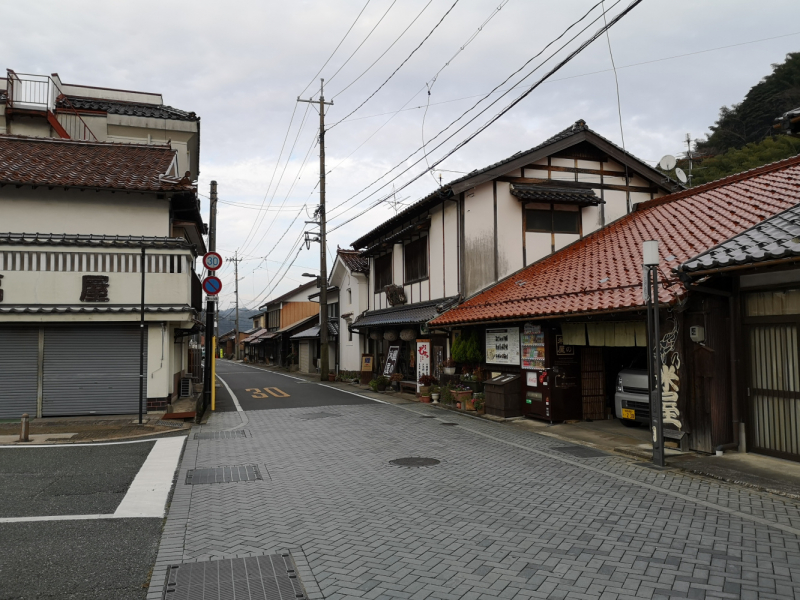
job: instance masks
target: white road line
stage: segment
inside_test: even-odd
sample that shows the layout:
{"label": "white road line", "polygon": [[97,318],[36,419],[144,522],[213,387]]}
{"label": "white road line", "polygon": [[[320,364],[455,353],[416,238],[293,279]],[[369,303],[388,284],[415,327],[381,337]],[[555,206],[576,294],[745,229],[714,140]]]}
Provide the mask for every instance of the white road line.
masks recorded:
{"label": "white road line", "polygon": [[241,424],[229,429],[229,430],[236,429],[243,427],[248,424],[249,418],[246,413],[242,408],[235,394],[226,381],[217,374],[216,376],[223,384],[227,390],[230,395],[239,414],[242,420]]}
{"label": "white road line", "polygon": [[317,385],[352,395],[372,401],[379,403],[392,405],[392,403],[374,398],[363,395],[358,393],[352,392],[345,390],[332,386],[327,385],[322,383],[317,383]]}
{"label": "white road line", "polygon": [[113,514],[56,515],[0,518],[0,523],[111,519],[126,518],[163,518],[168,497],[186,436],[167,438],[157,440],[130,486],[121,503]]}
{"label": "white road line", "polygon": [[151,451],[114,514],[117,518],[140,517],[163,517],[167,500],[186,437],[159,439]]}
{"label": "white road line", "polygon": [[[133,440],[113,442],[106,442],[84,443],[80,444],[76,443],[46,444],[33,445],[21,443],[7,446],[0,446],[0,450],[13,448],[17,449],[38,448],[55,448],[90,447],[139,443],[146,443],[156,441],[158,440],[150,439]],[[184,438],[187,436],[176,436],[180,438]]]}

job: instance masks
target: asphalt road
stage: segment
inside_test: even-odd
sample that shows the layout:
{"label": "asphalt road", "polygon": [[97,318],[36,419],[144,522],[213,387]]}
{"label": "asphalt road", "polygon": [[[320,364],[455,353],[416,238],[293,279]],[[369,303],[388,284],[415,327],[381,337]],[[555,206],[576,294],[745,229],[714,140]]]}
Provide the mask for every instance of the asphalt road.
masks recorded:
{"label": "asphalt road", "polygon": [[83,446],[19,447],[0,449],[0,518],[31,517],[55,517],[48,521],[0,523],[0,600],[39,599],[99,599],[140,600],[145,598],[151,570],[155,562],[164,518],[131,518],[60,520],[65,515],[113,514],[119,506],[156,442],[147,441],[138,443],[100,444]]}
{"label": "asphalt road", "polygon": [[[249,411],[344,405],[353,405],[374,404],[374,401],[321,384],[304,380],[290,375],[223,361],[217,361],[216,373],[231,389],[236,396],[243,410]],[[234,403],[226,387],[217,387],[216,410],[220,412],[236,410]]]}

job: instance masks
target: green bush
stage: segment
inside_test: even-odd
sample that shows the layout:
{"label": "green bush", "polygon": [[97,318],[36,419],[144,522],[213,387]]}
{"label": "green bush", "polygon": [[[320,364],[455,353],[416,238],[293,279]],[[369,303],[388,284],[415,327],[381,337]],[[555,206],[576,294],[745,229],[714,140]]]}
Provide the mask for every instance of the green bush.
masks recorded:
{"label": "green bush", "polygon": [[478,335],[476,331],[472,331],[469,337],[462,335],[453,344],[451,351],[452,358],[459,363],[473,364],[482,362],[483,356],[480,349],[480,343]]}

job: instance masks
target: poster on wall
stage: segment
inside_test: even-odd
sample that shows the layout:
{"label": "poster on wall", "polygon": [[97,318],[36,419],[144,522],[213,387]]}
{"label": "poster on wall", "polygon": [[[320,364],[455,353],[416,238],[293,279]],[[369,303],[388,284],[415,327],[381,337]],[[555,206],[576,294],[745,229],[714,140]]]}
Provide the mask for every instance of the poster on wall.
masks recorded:
{"label": "poster on wall", "polygon": [[386,377],[391,377],[395,371],[397,366],[397,362],[400,348],[399,346],[390,346],[387,354],[385,366],[383,374]]}
{"label": "poster on wall", "polygon": [[[417,382],[422,375],[431,375],[431,344],[429,339],[418,339],[416,348],[417,376]],[[417,389],[419,392],[419,383],[417,383]]]}
{"label": "poster on wall", "polygon": [[486,362],[492,364],[520,365],[520,351],[519,328],[513,327],[506,328],[486,329]]}

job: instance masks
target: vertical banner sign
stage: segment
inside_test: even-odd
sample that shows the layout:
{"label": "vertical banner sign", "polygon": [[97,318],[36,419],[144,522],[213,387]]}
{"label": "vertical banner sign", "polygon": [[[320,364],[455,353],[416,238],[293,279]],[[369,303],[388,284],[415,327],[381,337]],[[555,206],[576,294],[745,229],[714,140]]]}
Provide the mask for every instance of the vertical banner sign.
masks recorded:
{"label": "vertical banner sign", "polygon": [[391,377],[394,373],[397,366],[397,362],[400,346],[390,346],[387,355],[383,375],[386,377]]}
{"label": "vertical banner sign", "polygon": [[419,378],[425,375],[430,375],[431,371],[431,344],[429,339],[416,339],[417,345],[416,355],[417,363],[417,391],[419,391]]}

